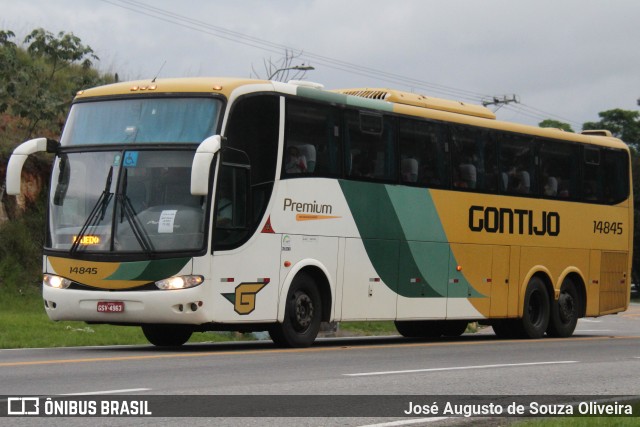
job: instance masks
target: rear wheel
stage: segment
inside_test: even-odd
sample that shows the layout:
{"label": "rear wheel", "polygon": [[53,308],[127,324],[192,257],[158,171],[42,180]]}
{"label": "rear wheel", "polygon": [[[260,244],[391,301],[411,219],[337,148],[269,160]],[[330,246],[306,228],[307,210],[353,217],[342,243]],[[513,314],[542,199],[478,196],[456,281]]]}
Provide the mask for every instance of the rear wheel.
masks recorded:
{"label": "rear wheel", "polygon": [[309,347],[314,341],[320,329],[321,317],[321,301],[319,293],[314,280],[306,273],[300,271],[294,279],[288,292],[285,309],[285,315],[283,323],[274,324],[269,331],[270,336],[277,345],[283,347]]}
{"label": "rear wheel", "polygon": [[579,313],[580,299],[574,283],[570,278],[566,278],[562,283],[558,300],[551,303],[551,315],[549,324],[547,330],[548,335],[555,337],[568,337],[572,335],[577,324]]}
{"label": "rear wheel", "polygon": [[143,325],[142,328],[143,333],[149,342],[155,346],[166,347],[177,347],[182,345],[188,341],[192,334],[192,330],[188,327],[180,325],[164,325],[160,324],[158,325],[154,324],[152,325]]}
{"label": "rear wheel", "polygon": [[530,281],[525,294],[524,307],[524,311],[522,321],[522,325],[524,337],[534,339],[541,338],[544,334],[549,323],[550,315],[550,307],[549,296],[542,280],[537,277],[533,277]]}

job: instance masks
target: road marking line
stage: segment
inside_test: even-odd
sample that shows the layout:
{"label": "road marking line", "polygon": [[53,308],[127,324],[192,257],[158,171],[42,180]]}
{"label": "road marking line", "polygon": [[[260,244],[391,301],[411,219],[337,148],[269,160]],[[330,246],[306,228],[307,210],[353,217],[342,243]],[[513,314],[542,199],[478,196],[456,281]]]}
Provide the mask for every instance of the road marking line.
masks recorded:
{"label": "road marking line", "polygon": [[[377,349],[412,348],[437,347],[449,347],[456,346],[510,344],[524,341],[508,340],[489,340],[484,339],[476,341],[421,342],[416,343],[406,342],[396,344],[384,343],[372,345],[364,345],[325,347],[315,347],[300,349],[274,349],[264,348],[256,350],[239,350],[225,351],[223,347],[216,351],[197,351],[196,345],[186,348],[196,350],[189,353],[179,352],[149,355],[102,357],[71,359],[57,359],[26,361],[0,362],[0,368],[8,367],[78,363],[115,362],[124,361],[161,359],[175,359],[202,357],[223,356],[269,355],[274,354],[343,351],[353,351]],[[550,338],[526,341],[527,345],[551,344],[558,341],[571,342],[602,340],[638,340],[640,336],[600,336],[592,337]]]}
{"label": "road marking line", "polygon": [[577,361],[551,361],[547,362],[516,363],[512,364],[497,364],[487,365],[465,366],[455,367],[437,368],[417,369],[411,370],[391,371],[369,372],[364,373],[342,374],[345,376],[367,376],[386,375],[423,372],[437,372],[442,371],[463,370],[497,368],[507,367],[528,366],[559,364],[565,364],[580,363]]}
{"label": "road marking line", "polygon": [[372,424],[360,426],[358,427],[393,427],[409,425],[421,423],[427,423],[441,421],[451,418],[449,417],[433,417],[431,418],[422,418],[418,419],[402,420],[384,423],[376,424]]}
{"label": "road marking line", "polygon": [[131,393],[135,392],[146,391],[150,391],[150,388],[136,388],[134,389],[124,389],[116,390],[96,391],[92,392],[74,393],[61,394],[58,396],[74,396],[95,395],[99,395],[120,394]]}

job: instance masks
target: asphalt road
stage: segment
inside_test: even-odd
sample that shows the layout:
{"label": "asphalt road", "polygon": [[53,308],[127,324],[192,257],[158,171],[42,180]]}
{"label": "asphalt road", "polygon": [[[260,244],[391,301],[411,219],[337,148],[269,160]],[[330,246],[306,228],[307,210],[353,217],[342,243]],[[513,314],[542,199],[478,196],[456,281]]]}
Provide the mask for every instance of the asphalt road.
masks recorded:
{"label": "asphalt road", "polygon": [[[67,395],[102,396],[124,395],[297,395],[501,395],[640,395],[640,305],[634,304],[626,313],[594,319],[581,319],[573,337],[566,339],[498,340],[489,329],[450,340],[415,341],[398,337],[321,339],[310,349],[285,350],[276,348],[269,342],[206,344],[189,344],[178,350],[159,350],[151,346],[127,346],[10,350],[0,350],[0,396],[35,396]],[[278,418],[260,419],[234,418],[216,419],[215,425],[373,425],[395,421],[410,422],[400,416],[381,418]],[[95,419],[91,423],[97,425],[158,425],[159,418]],[[13,418],[10,425],[42,425],[46,419]],[[86,425],[86,419],[56,418],[68,425]],[[458,423],[465,420],[431,418],[420,423]],[[188,425],[211,425],[207,418],[189,418]],[[184,424],[185,418],[164,418],[162,424]],[[0,425],[9,420],[0,418]]]}

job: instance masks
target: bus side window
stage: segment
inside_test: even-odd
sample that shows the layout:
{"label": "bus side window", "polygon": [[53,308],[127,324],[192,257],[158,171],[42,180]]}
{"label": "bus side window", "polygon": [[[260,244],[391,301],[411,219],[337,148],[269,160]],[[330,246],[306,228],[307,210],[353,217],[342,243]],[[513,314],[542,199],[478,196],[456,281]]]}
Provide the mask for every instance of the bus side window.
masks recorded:
{"label": "bus side window", "polygon": [[580,190],[579,179],[579,168],[575,163],[575,159],[579,157],[580,149],[578,145],[554,141],[543,141],[541,147],[539,154],[541,177],[541,194],[547,197],[569,199],[575,199],[579,197]]}
{"label": "bus side window", "polygon": [[603,192],[604,203],[615,204],[622,202],[628,197],[629,193],[628,157],[625,151],[610,149],[603,149],[603,159],[604,163],[603,168],[604,175]]}
{"label": "bus side window", "polygon": [[535,161],[534,154],[534,140],[530,137],[524,135],[508,134],[499,135],[499,156],[500,176],[503,187],[506,183],[506,193],[523,195],[528,194],[535,193],[536,187]]}
{"label": "bus side window", "polygon": [[447,172],[447,158],[444,148],[444,142],[442,137],[444,125],[419,120],[399,119],[399,143],[401,163],[401,182],[405,184],[439,188],[448,185]]}
{"label": "bus side window", "polygon": [[498,173],[495,149],[495,145],[487,132],[480,129],[462,126],[456,126],[451,129],[452,137],[452,159],[453,187],[457,188],[484,191],[496,191]]}
{"label": "bus side window", "polygon": [[341,172],[340,152],[341,154],[339,118],[337,111],[334,107],[312,103],[305,101],[288,99],[286,107],[286,125],[285,144],[282,173],[284,177],[301,177],[309,175],[326,176],[339,176]]}
{"label": "bus side window", "polygon": [[393,123],[392,117],[353,110],[346,110],[346,161],[349,168],[348,173],[350,177],[382,181],[396,181],[396,168]]}

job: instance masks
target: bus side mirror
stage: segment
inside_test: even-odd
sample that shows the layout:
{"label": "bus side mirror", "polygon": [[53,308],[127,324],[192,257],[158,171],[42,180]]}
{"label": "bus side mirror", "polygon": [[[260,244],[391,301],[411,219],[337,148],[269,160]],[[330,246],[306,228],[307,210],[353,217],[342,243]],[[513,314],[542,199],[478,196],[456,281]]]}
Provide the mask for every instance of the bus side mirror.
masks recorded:
{"label": "bus side mirror", "polygon": [[205,139],[198,147],[192,163],[191,179],[190,190],[192,195],[197,196],[204,196],[208,195],[211,164],[215,154],[220,150],[222,138],[218,134]]}
{"label": "bus side mirror", "polygon": [[6,190],[7,194],[16,196],[20,194],[21,190],[21,173],[25,162],[29,155],[38,152],[43,152],[56,153],[60,144],[57,141],[45,138],[36,138],[24,142],[14,149],[8,163],[6,177]]}

